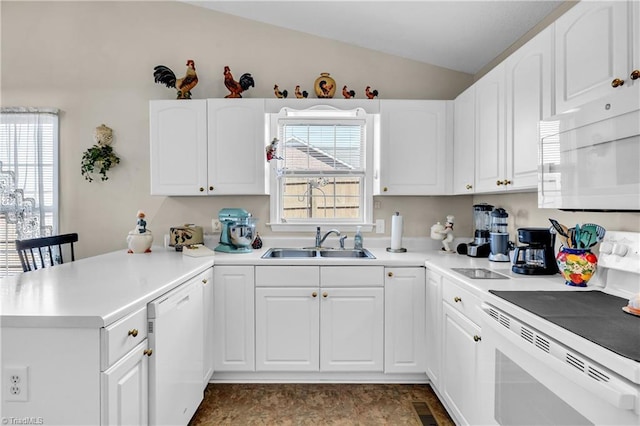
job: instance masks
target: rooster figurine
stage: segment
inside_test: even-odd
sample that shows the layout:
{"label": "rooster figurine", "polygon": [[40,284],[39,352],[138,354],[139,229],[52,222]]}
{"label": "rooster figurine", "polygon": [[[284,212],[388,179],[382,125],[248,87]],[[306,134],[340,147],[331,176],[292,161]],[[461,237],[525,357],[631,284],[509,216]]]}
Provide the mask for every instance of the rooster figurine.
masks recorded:
{"label": "rooster figurine", "polygon": [[277,99],[278,98],[287,98],[288,94],[288,92],[286,89],[282,91],[280,91],[278,85],[274,85],[274,93]]}
{"label": "rooster figurine", "polygon": [[177,99],[191,99],[191,90],[198,84],[198,78],[195,69],[195,64],[193,60],[189,59],[186,64],[187,68],[185,76],[181,79],[177,79],[173,71],[164,65],[159,65],[154,68],[154,78],[156,83],[164,84],[169,88],[175,88],[177,91]]}
{"label": "rooster figurine", "polygon": [[342,93],[345,99],[349,99],[354,97],[355,95],[355,91],[351,90],[348,90],[346,84],[344,87],[343,85]]}
{"label": "rooster figurine", "polygon": [[282,159],[282,157],[277,156],[277,147],[279,140],[276,138],[274,138],[269,145],[265,148],[266,152],[266,156],[267,162],[269,162],[273,159]]}
{"label": "rooster figurine", "polygon": [[294,92],[295,95],[297,99],[303,98],[307,98],[308,96],[308,92],[306,91],[301,91],[299,85],[296,85]]}
{"label": "rooster figurine", "polygon": [[378,91],[376,90],[371,91],[370,88],[370,86],[367,86],[365,90],[365,96],[366,94],[367,98],[372,99],[377,96],[378,96]]}
{"label": "rooster figurine", "polygon": [[249,89],[250,87],[254,87],[254,80],[250,73],[246,73],[241,76],[239,81],[234,80],[229,67],[225,65],[224,70],[224,83],[226,87],[231,93],[224,97],[227,98],[242,98],[241,92]]}

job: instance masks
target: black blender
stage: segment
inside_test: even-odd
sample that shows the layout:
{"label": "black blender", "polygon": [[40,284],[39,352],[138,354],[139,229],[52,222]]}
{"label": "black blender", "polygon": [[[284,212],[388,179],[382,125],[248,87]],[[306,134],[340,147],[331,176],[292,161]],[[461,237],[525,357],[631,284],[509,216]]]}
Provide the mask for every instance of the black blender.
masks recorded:
{"label": "black blender", "polygon": [[509,235],[507,229],[508,222],[507,224],[508,213],[502,208],[497,208],[491,212],[490,235],[490,252],[488,259],[495,262],[510,262],[509,252],[512,245],[509,241]]}
{"label": "black blender", "polygon": [[473,205],[474,213],[473,212],[475,229],[473,242],[465,244],[460,244],[457,248],[458,253],[462,254],[466,254],[471,257],[488,257],[490,253],[490,215],[493,210],[493,206],[486,203],[481,203],[479,204]]}

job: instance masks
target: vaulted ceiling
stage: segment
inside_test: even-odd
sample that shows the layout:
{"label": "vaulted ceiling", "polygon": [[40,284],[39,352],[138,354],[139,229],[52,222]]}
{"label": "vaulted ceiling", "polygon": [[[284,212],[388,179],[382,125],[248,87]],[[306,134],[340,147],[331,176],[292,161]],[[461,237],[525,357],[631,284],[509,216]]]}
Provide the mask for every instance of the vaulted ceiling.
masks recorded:
{"label": "vaulted ceiling", "polygon": [[301,0],[277,1],[211,0],[186,2],[221,12],[289,29],[303,32],[458,71],[475,74],[496,57],[520,38],[565,1],[546,0],[475,0],[469,1],[447,0],[379,1],[323,1]]}

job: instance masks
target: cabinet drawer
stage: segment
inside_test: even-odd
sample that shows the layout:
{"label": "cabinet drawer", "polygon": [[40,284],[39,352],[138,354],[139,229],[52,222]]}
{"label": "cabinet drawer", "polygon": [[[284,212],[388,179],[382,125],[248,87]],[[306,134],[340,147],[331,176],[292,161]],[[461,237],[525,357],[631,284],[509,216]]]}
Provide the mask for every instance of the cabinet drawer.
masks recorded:
{"label": "cabinet drawer", "polygon": [[120,358],[144,340],[147,336],[147,311],[145,306],[137,311],[119,320],[107,327],[101,329],[101,371],[105,370]]}
{"label": "cabinet drawer", "polygon": [[442,293],[443,301],[451,306],[466,317],[477,324],[480,324],[481,319],[480,304],[480,299],[472,294],[471,292],[459,286],[452,281],[444,277],[442,287]]}
{"label": "cabinet drawer", "polygon": [[255,271],[256,287],[319,287],[319,266],[256,266]]}
{"label": "cabinet drawer", "polygon": [[380,266],[324,266],[320,268],[320,277],[321,287],[380,287],[384,286],[384,267]]}

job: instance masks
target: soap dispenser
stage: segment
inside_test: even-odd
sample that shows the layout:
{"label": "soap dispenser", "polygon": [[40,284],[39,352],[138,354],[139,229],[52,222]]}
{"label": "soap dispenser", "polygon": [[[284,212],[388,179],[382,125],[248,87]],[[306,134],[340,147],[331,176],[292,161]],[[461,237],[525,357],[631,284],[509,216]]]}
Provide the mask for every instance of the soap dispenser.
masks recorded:
{"label": "soap dispenser", "polygon": [[361,228],[362,227],[358,226],[354,237],[354,249],[360,249],[360,251],[363,247],[363,238],[361,232]]}

